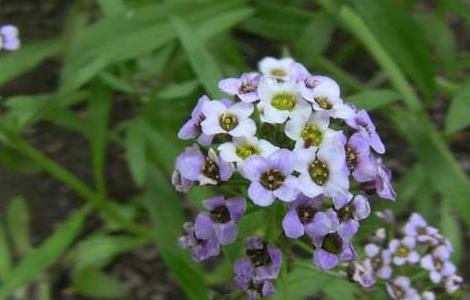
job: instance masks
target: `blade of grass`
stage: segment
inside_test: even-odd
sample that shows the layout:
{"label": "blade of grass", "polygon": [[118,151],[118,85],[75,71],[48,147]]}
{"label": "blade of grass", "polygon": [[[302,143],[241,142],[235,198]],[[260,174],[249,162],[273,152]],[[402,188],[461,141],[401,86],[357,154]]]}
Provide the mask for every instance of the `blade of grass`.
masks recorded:
{"label": "blade of grass", "polygon": [[14,197],[11,201],[7,209],[7,228],[15,250],[16,254],[21,257],[27,255],[31,248],[30,214],[26,199],[22,197]]}
{"label": "blade of grass", "polygon": [[54,233],[37,248],[31,251],[29,255],[24,258],[17,266],[8,273],[0,288],[0,299],[4,299],[11,295],[16,289],[22,286],[35,278],[62,255],[66,249],[80,232],[85,219],[90,210],[90,206],[86,206],[76,213],[75,213],[64,222],[60,228],[56,229]]}
{"label": "blade of grass", "polygon": [[11,269],[12,265],[12,259],[10,249],[7,238],[6,237],[5,231],[1,222],[0,223],[0,280],[4,281],[4,279]]}

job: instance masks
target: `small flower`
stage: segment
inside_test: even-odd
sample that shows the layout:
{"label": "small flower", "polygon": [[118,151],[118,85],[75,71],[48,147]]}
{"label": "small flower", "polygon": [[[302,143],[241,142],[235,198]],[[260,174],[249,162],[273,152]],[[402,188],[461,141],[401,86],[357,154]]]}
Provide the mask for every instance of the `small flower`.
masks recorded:
{"label": "small flower", "polygon": [[369,143],[360,133],[356,133],[351,136],[346,144],[345,148],[346,156],[346,160],[348,168],[354,178],[358,182],[366,182],[374,180],[377,174],[377,168],[375,160],[371,157],[369,149]]}
{"label": "small flower", "polygon": [[257,89],[261,76],[257,73],[243,73],[240,78],[228,78],[224,79],[219,82],[219,88],[223,91],[231,95],[235,95],[243,102],[251,103],[260,99],[257,93]]}
{"label": "small flower", "polygon": [[205,260],[211,257],[218,256],[220,252],[220,248],[218,240],[214,237],[207,239],[203,239],[197,236],[194,227],[194,223],[188,222],[183,225],[184,231],[183,236],[179,238],[179,244],[181,248],[186,249],[190,249],[192,253],[193,260],[196,262],[200,262]]}
{"label": "small flower", "polygon": [[16,26],[10,25],[5,25],[1,27],[0,28],[0,50],[5,49],[3,50],[12,51],[19,49],[21,43],[18,37],[18,30]]}
{"label": "small flower", "polygon": [[434,249],[432,253],[425,256],[421,259],[421,266],[426,270],[430,271],[430,278],[432,282],[436,283],[440,283],[444,277],[452,276],[456,271],[456,267],[449,259],[451,253],[447,247],[442,245]]}
{"label": "small flower", "polygon": [[391,170],[387,168],[380,158],[375,158],[376,162],[376,176],[374,180],[365,183],[364,186],[367,191],[371,193],[376,193],[379,197],[391,200],[395,200],[396,196],[396,192],[391,184],[392,176]]}
{"label": "small flower", "polygon": [[323,197],[319,196],[315,198],[309,198],[302,194],[300,194],[295,201],[290,203],[289,210],[286,214],[283,220],[282,224],[284,232],[287,237],[293,238],[297,238],[303,236],[305,232],[307,226],[312,223],[316,213],[320,210],[323,203]]}
{"label": "small flower", "polygon": [[185,140],[197,138],[198,143],[202,145],[202,146],[206,146],[211,144],[213,139],[213,135],[207,135],[201,131],[201,122],[205,120],[205,117],[202,111],[202,107],[206,102],[210,102],[210,99],[206,96],[202,96],[198,101],[196,105],[191,114],[191,118],[185,123],[178,133],[178,138]]}
{"label": "small flower", "polygon": [[446,291],[450,294],[453,293],[458,290],[461,286],[463,282],[463,278],[459,276],[454,274],[446,279],[445,284]]}
{"label": "small flower", "polygon": [[294,156],[289,150],[282,149],[275,152],[266,158],[256,155],[251,156],[242,163],[240,173],[246,178],[252,182],[248,189],[248,194],[255,204],[261,206],[268,206],[273,203],[276,198],[286,202],[294,201],[299,193],[298,189],[297,178],[291,175],[294,169]]}
{"label": "small flower", "polygon": [[259,62],[258,66],[261,73],[266,76],[284,80],[288,80],[294,70],[293,69],[294,64],[294,60],[290,58],[286,58],[278,59],[271,57],[265,57]]}
{"label": "small flower", "polygon": [[343,101],[340,97],[340,89],[337,83],[331,78],[324,76],[310,76],[305,83],[305,84],[301,90],[302,96],[310,102],[311,102],[315,111],[325,111],[333,118],[344,119],[348,119],[354,116],[354,109],[343,103]]}
{"label": "small flower", "polygon": [[353,118],[346,120],[347,124],[352,128],[358,130],[360,134],[364,136],[368,141],[370,145],[376,152],[381,154],[385,153],[385,148],[378,134],[377,134],[375,126],[368,114],[365,110],[359,110]]}
{"label": "small flower", "polygon": [[329,124],[329,115],[323,112],[314,112],[309,116],[301,115],[298,117],[290,119],[285,126],[285,132],[288,137],[296,142],[295,149],[304,148],[318,148],[321,144],[326,143],[331,139],[335,137],[336,132],[328,128]]}
{"label": "small flower", "polygon": [[434,236],[438,233],[437,229],[431,226],[429,226],[422,216],[417,213],[413,213],[410,217],[408,221],[403,228],[403,234],[414,237],[420,242],[426,242],[434,240]]}
{"label": "small flower", "polygon": [[282,262],[282,252],[277,248],[267,244],[267,242],[258,237],[254,236],[246,239],[246,253],[247,257],[239,259],[235,262],[236,279],[238,277],[240,283],[245,282],[252,280],[257,283],[267,280],[277,279]]}
{"label": "small flower", "polygon": [[389,294],[392,299],[409,300],[420,300],[420,299],[419,295],[415,289],[411,287],[411,284],[409,278],[402,276],[400,276],[393,280],[393,282],[386,285],[388,294]]}
{"label": "small flower", "polygon": [[233,170],[232,164],[224,161],[218,157],[212,149],[210,149],[206,157],[200,150],[199,146],[194,145],[190,147],[187,147],[183,153],[178,156],[176,163],[176,169],[180,174],[181,178],[190,181],[198,181],[202,185],[210,184],[215,185],[222,181],[227,181],[232,176]]}
{"label": "small flower", "polygon": [[354,262],[350,263],[348,273],[349,278],[358,283],[363,287],[368,288],[372,287],[375,283],[375,278],[373,272],[373,270],[369,267],[359,262]]}
{"label": "small flower", "polygon": [[332,144],[322,146],[317,152],[313,148],[296,150],[296,171],[300,172],[299,182],[300,189],[306,196],[315,197],[322,194],[327,197],[332,197],[335,208],[339,209],[345,205],[350,199],[348,190],[349,188],[349,182],[345,165],[345,160],[344,147],[337,147]]}
{"label": "small flower", "polygon": [[240,289],[244,290],[247,294],[249,299],[257,299],[270,296],[275,293],[275,289],[271,281],[267,280],[255,280],[253,277],[255,268],[252,263],[249,259],[240,259],[235,262],[234,269],[235,276],[234,277],[234,282],[236,286]]}
{"label": "small flower", "polygon": [[289,81],[290,82],[279,82],[270,78],[266,78],[260,81],[258,89],[258,94],[263,105],[263,121],[270,123],[283,123],[289,118],[294,118],[298,116],[309,116],[311,112],[311,106],[304,100],[300,94],[299,87],[297,83]]}
{"label": "small flower", "polygon": [[345,231],[341,230],[340,222],[335,212],[331,209],[325,212],[318,212],[311,223],[306,226],[305,230],[309,233],[316,248],[314,251],[313,261],[321,270],[328,270],[333,268],[341,262],[355,259],[357,255],[351,244],[350,235]]}
{"label": "small flower", "polygon": [[252,104],[241,102],[236,103],[230,106],[226,106],[222,101],[212,101],[204,103],[202,111],[206,118],[205,120],[201,122],[201,127],[203,132],[208,135],[213,135],[223,133],[225,133],[235,137],[246,136],[253,136],[256,131],[256,123],[248,117],[253,113],[254,108]]}
{"label": "small flower", "polygon": [[360,225],[359,221],[366,219],[370,214],[370,205],[366,197],[360,195],[356,195],[351,202],[343,207],[338,211],[338,215],[340,219],[341,223],[341,231],[343,231],[343,236],[350,238],[358,231]]}
{"label": "small flower", "polygon": [[390,242],[389,246],[389,250],[392,252],[394,264],[400,266],[406,263],[416,263],[420,260],[420,256],[416,250],[415,251],[416,242],[415,238],[407,236],[400,240],[395,239]]}
{"label": "small flower", "polygon": [[204,205],[208,212],[201,212],[196,218],[194,226],[196,234],[199,238],[208,239],[215,238],[223,245],[227,245],[231,243],[236,239],[238,230],[236,225],[246,210],[246,205],[245,200],[241,197],[230,198],[225,200],[223,196],[217,196],[204,201]]}
{"label": "small flower", "polygon": [[392,255],[390,251],[386,249],[381,251],[377,245],[373,244],[369,244],[365,246],[365,251],[367,258],[364,262],[364,265],[368,268],[372,269],[374,273],[380,278],[386,280],[390,279],[393,271],[391,265],[392,259]]}
{"label": "small flower", "polygon": [[174,170],[174,171],[171,178],[172,185],[174,186],[176,191],[184,193],[185,192],[189,191],[189,190],[193,185],[194,182],[185,178],[183,178],[178,170]]}
{"label": "small flower", "polygon": [[218,148],[221,158],[226,161],[231,162],[240,162],[244,160],[253,155],[259,155],[263,157],[267,157],[280,148],[275,146],[269,142],[263,139],[259,139],[253,136],[254,137],[234,137],[232,142],[228,142],[221,144]]}

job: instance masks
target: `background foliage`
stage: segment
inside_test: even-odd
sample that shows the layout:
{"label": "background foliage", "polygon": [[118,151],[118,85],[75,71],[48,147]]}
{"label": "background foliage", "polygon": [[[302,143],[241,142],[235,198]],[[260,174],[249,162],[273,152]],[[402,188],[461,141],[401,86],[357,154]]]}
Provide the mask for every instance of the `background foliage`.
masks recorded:
{"label": "background foliage", "polygon": [[[173,190],[169,181],[175,156],[186,146],[175,139],[177,131],[202,93],[218,98],[217,82],[224,76],[234,76],[255,68],[256,61],[266,55],[276,56],[290,55],[316,73],[328,74],[340,81],[346,100],[373,111],[385,137],[398,194],[397,204],[388,206],[403,216],[416,209],[438,226],[453,242],[456,249],[455,261],[467,272],[470,258],[463,250],[468,243],[468,227],[470,223],[470,183],[468,175],[470,108],[470,45],[464,36],[470,32],[470,4],[464,0],[419,1],[415,0],[321,0],[315,1],[293,0],[209,0],[205,1],[91,0],[70,3],[60,36],[47,40],[26,41],[20,51],[0,55],[0,84],[7,84],[35,69],[45,61],[53,58],[60,62],[59,80],[55,88],[40,94],[15,94],[1,98],[2,114],[0,121],[0,158],[4,166],[17,172],[30,173],[44,172],[80,196],[79,209],[70,212],[48,237],[33,241],[29,221],[36,213],[28,209],[28,199],[21,197],[12,198],[1,215],[0,232],[0,300],[12,295],[19,299],[52,299],[60,275],[68,274],[66,286],[70,293],[97,299],[134,298],[122,283],[106,271],[123,254],[148,245],[155,247],[187,299],[201,300],[226,292],[231,275],[231,262],[240,251],[239,242],[224,254],[226,259],[209,271],[192,263],[187,253],[178,248],[176,242],[181,226],[201,200],[216,191],[206,188],[194,189],[185,200]],[[78,177],[32,142],[30,133],[44,125],[48,123],[87,138],[79,151],[90,152],[89,177]],[[346,281],[312,270],[307,261],[299,264],[279,285],[278,299],[299,299],[320,292],[329,299],[354,299],[358,289]],[[137,193],[110,195],[107,175],[112,163],[109,158],[110,148],[122,149]],[[263,215],[253,215],[241,224],[243,231],[252,228]],[[113,112],[122,101],[126,103],[126,117],[115,118]],[[376,221],[372,217],[365,226],[371,233]],[[366,297],[379,300],[384,297],[379,291]]]}

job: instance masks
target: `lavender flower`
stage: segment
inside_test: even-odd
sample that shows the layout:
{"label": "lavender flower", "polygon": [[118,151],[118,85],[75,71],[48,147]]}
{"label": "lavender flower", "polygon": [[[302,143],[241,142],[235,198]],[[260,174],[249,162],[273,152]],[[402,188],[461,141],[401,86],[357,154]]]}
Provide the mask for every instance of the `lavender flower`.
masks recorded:
{"label": "lavender flower", "polygon": [[325,145],[317,151],[311,148],[307,149],[302,149],[296,150],[296,171],[300,172],[299,180],[300,190],[306,195],[310,197],[314,197],[322,194],[328,197],[332,197],[336,208],[338,209],[345,205],[349,199],[349,195],[348,190],[349,186],[349,182],[345,165],[345,160],[344,147],[338,147],[331,143],[329,145]]}
{"label": "lavender flower", "polygon": [[205,117],[202,111],[203,104],[210,102],[210,99],[204,95],[198,101],[196,105],[191,114],[191,118],[185,123],[178,133],[178,138],[183,140],[187,140],[197,138],[198,143],[204,146],[210,145],[213,140],[213,135],[207,135],[201,131],[201,122],[205,120]]}
{"label": "lavender flower", "polygon": [[383,163],[381,159],[375,158],[376,164],[375,162],[376,168],[376,175],[375,179],[364,184],[366,190],[370,193],[375,193],[382,198],[391,200],[395,200],[396,196],[396,193],[392,185],[391,186],[392,175],[391,171]]}
{"label": "lavender flower", "polygon": [[389,245],[389,249],[392,253],[393,257],[393,262],[398,266],[402,265],[406,263],[416,263],[421,259],[418,253],[415,249],[416,245],[416,241],[414,237],[406,236],[401,240],[395,239],[391,241]]}
{"label": "lavender flower", "polygon": [[234,269],[235,274],[234,279],[235,285],[240,289],[244,290],[247,294],[249,299],[257,299],[273,295],[275,293],[275,289],[271,281],[267,280],[255,280],[253,277],[255,272],[255,268],[252,263],[249,259],[240,259],[235,262]]}
{"label": "lavender flower", "polygon": [[207,135],[213,135],[225,133],[235,137],[246,136],[251,136],[255,134],[256,130],[256,123],[248,117],[253,113],[254,108],[252,104],[241,102],[236,103],[228,107],[222,101],[211,101],[203,104],[202,111],[206,118],[201,124],[202,131]]}
{"label": "lavender flower", "polygon": [[349,139],[345,147],[347,165],[349,170],[354,178],[358,182],[366,182],[374,180],[377,174],[377,168],[375,160],[371,157],[369,149],[369,144],[365,137],[358,133],[354,133]]}
{"label": "lavender flower", "polygon": [[14,51],[15,50],[19,49],[21,43],[18,37],[18,30],[16,26],[10,25],[3,25],[0,29],[0,50]]}
{"label": "lavender flower", "polygon": [[193,182],[198,180],[201,185],[212,184],[217,184],[222,181],[227,181],[232,176],[233,170],[233,166],[229,163],[222,160],[218,157],[212,149],[210,149],[207,156],[204,156],[197,145],[193,145],[193,146],[186,148],[184,152],[176,159],[176,169],[179,173],[182,179]]}
{"label": "lavender flower", "polygon": [[403,228],[403,233],[408,236],[416,237],[417,241],[422,242],[426,242],[434,239],[434,237],[439,232],[436,228],[429,226],[423,217],[416,213],[413,213],[410,217],[408,221]]}
{"label": "lavender flower", "polygon": [[364,262],[367,268],[371,269],[379,278],[386,280],[390,279],[393,271],[391,266],[392,258],[392,253],[387,249],[381,251],[377,245],[373,244],[369,244],[365,246],[365,251],[367,258]]}
{"label": "lavender flower", "polygon": [[190,249],[192,253],[193,260],[196,262],[200,262],[205,260],[211,257],[218,256],[220,252],[219,241],[214,237],[208,239],[204,239],[198,236],[195,231],[194,224],[190,222],[183,224],[184,232],[183,236],[179,238],[179,244],[181,248],[186,249]]}
{"label": "lavender flower", "polygon": [[421,259],[421,266],[430,272],[430,278],[432,282],[436,283],[440,283],[444,277],[448,277],[452,275],[456,272],[456,268],[454,264],[449,260],[451,252],[444,244],[435,248],[432,253],[428,254]]}
{"label": "lavender flower", "polygon": [[270,77],[278,79],[287,80],[291,77],[294,71],[294,60],[290,58],[286,58],[278,59],[271,57],[265,57],[259,62],[258,67],[261,72],[264,76]]}
{"label": "lavender flower", "polygon": [[459,276],[454,274],[447,278],[445,282],[445,288],[448,294],[449,292],[449,294],[453,293],[458,290],[461,286],[463,282],[463,278]]}
{"label": "lavender flower", "polygon": [[392,299],[411,300],[420,300],[420,299],[419,295],[415,289],[411,287],[411,284],[409,278],[402,276],[395,278],[392,283],[387,284],[387,291],[388,293]]}
{"label": "lavender flower", "polygon": [[300,193],[295,201],[290,203],[289,210],[285,216],[282,223],[283,228],[284,232],[288,237],[293,238],[297,238],[303,236],[305,232],[307,226],[312,223],[316,213],[320,210],[323,203],[323,197],[319,196],[315,198],[310,198]]}
{"label": "lavender flower", "polygon": [[351,127],[357,130],[363,136],[367,139],[370,145],[376,152],[381,154],[385,153],[385,148],[378,134],[377,134],[375,126],[368,114],[365,110],[359,110],[354,117],[346,120],[347,124]]}
{"label": "lavender flower", "polygon": [[243,102],[251,103],[260,99],[257,93],[258,86],[261,76],[257,73],[243,73],[240,78],[228,78],[224,79],[219,82],[219,88],[223,91],[230,95],[235,95]]}
{"label": "lavender flower", "polygon": [[273,203],[276,198],[286,202],[294,201],[299,193],[298,188],[297,178],[291,175],[294,169],[294,156],[289,150],[278,150],[266,158],[255,155],[251,156],[242,163],[241,168],[241,174],[251,182],[248,189],[248,194],[255,204],[261,206],[268,206]]}
{"label": "lavender flower", "polygon": [[234,137],[232,142],[228,142],[221,144],[218,148],[219,152],[222,159],[228,162],[240,162],[244,160],[253,155],[259,155],[263,157],[267,157],[280,148],[275,146],[269,142],[263,139],[259,139],[255,137]]}
{"label": "lavender flower", "polygon": [[197,237],[204,239],[209,239],[216,238],[220,244],[227,245],[231,243],[236,239],[238,230],[236,225],[246,210],[246,202],[242,197],[238,197],[226,199],[222,196],[217,196],[204,201],[203,203],[208,212],[201,212],[196,218],[194,227]]}

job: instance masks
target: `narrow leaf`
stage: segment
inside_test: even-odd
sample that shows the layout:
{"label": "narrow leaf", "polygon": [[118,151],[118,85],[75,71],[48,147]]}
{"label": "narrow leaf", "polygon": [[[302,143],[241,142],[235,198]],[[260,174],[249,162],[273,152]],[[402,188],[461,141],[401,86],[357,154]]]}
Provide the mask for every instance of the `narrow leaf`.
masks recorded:
{"label": "narrow leaf", "polygon": [[30,214],[27,202],[23,197],[17,197],[12,199],[7,209],[7,222],[9,235],[13,243],[13,246],[17,255],[22,256],[27,254],[31,249],[30,217]]}
{"label": "narrow leaf", "polygon": [[470,125],[470,77],[465,83],[460,90],[452,100],[449,110],[446,117],[446,132],[450,134],[450,133],[454,133]]}
{"label": "narrow leaf", "polygon": [[121,299],[125,298],[127,291],[122,285],[119,281],[107,274],[99,270],[91,268],[81,270],[74,274],[73,282],[72,287],[74,291],[81,295],[93,298],[112,299]]}

